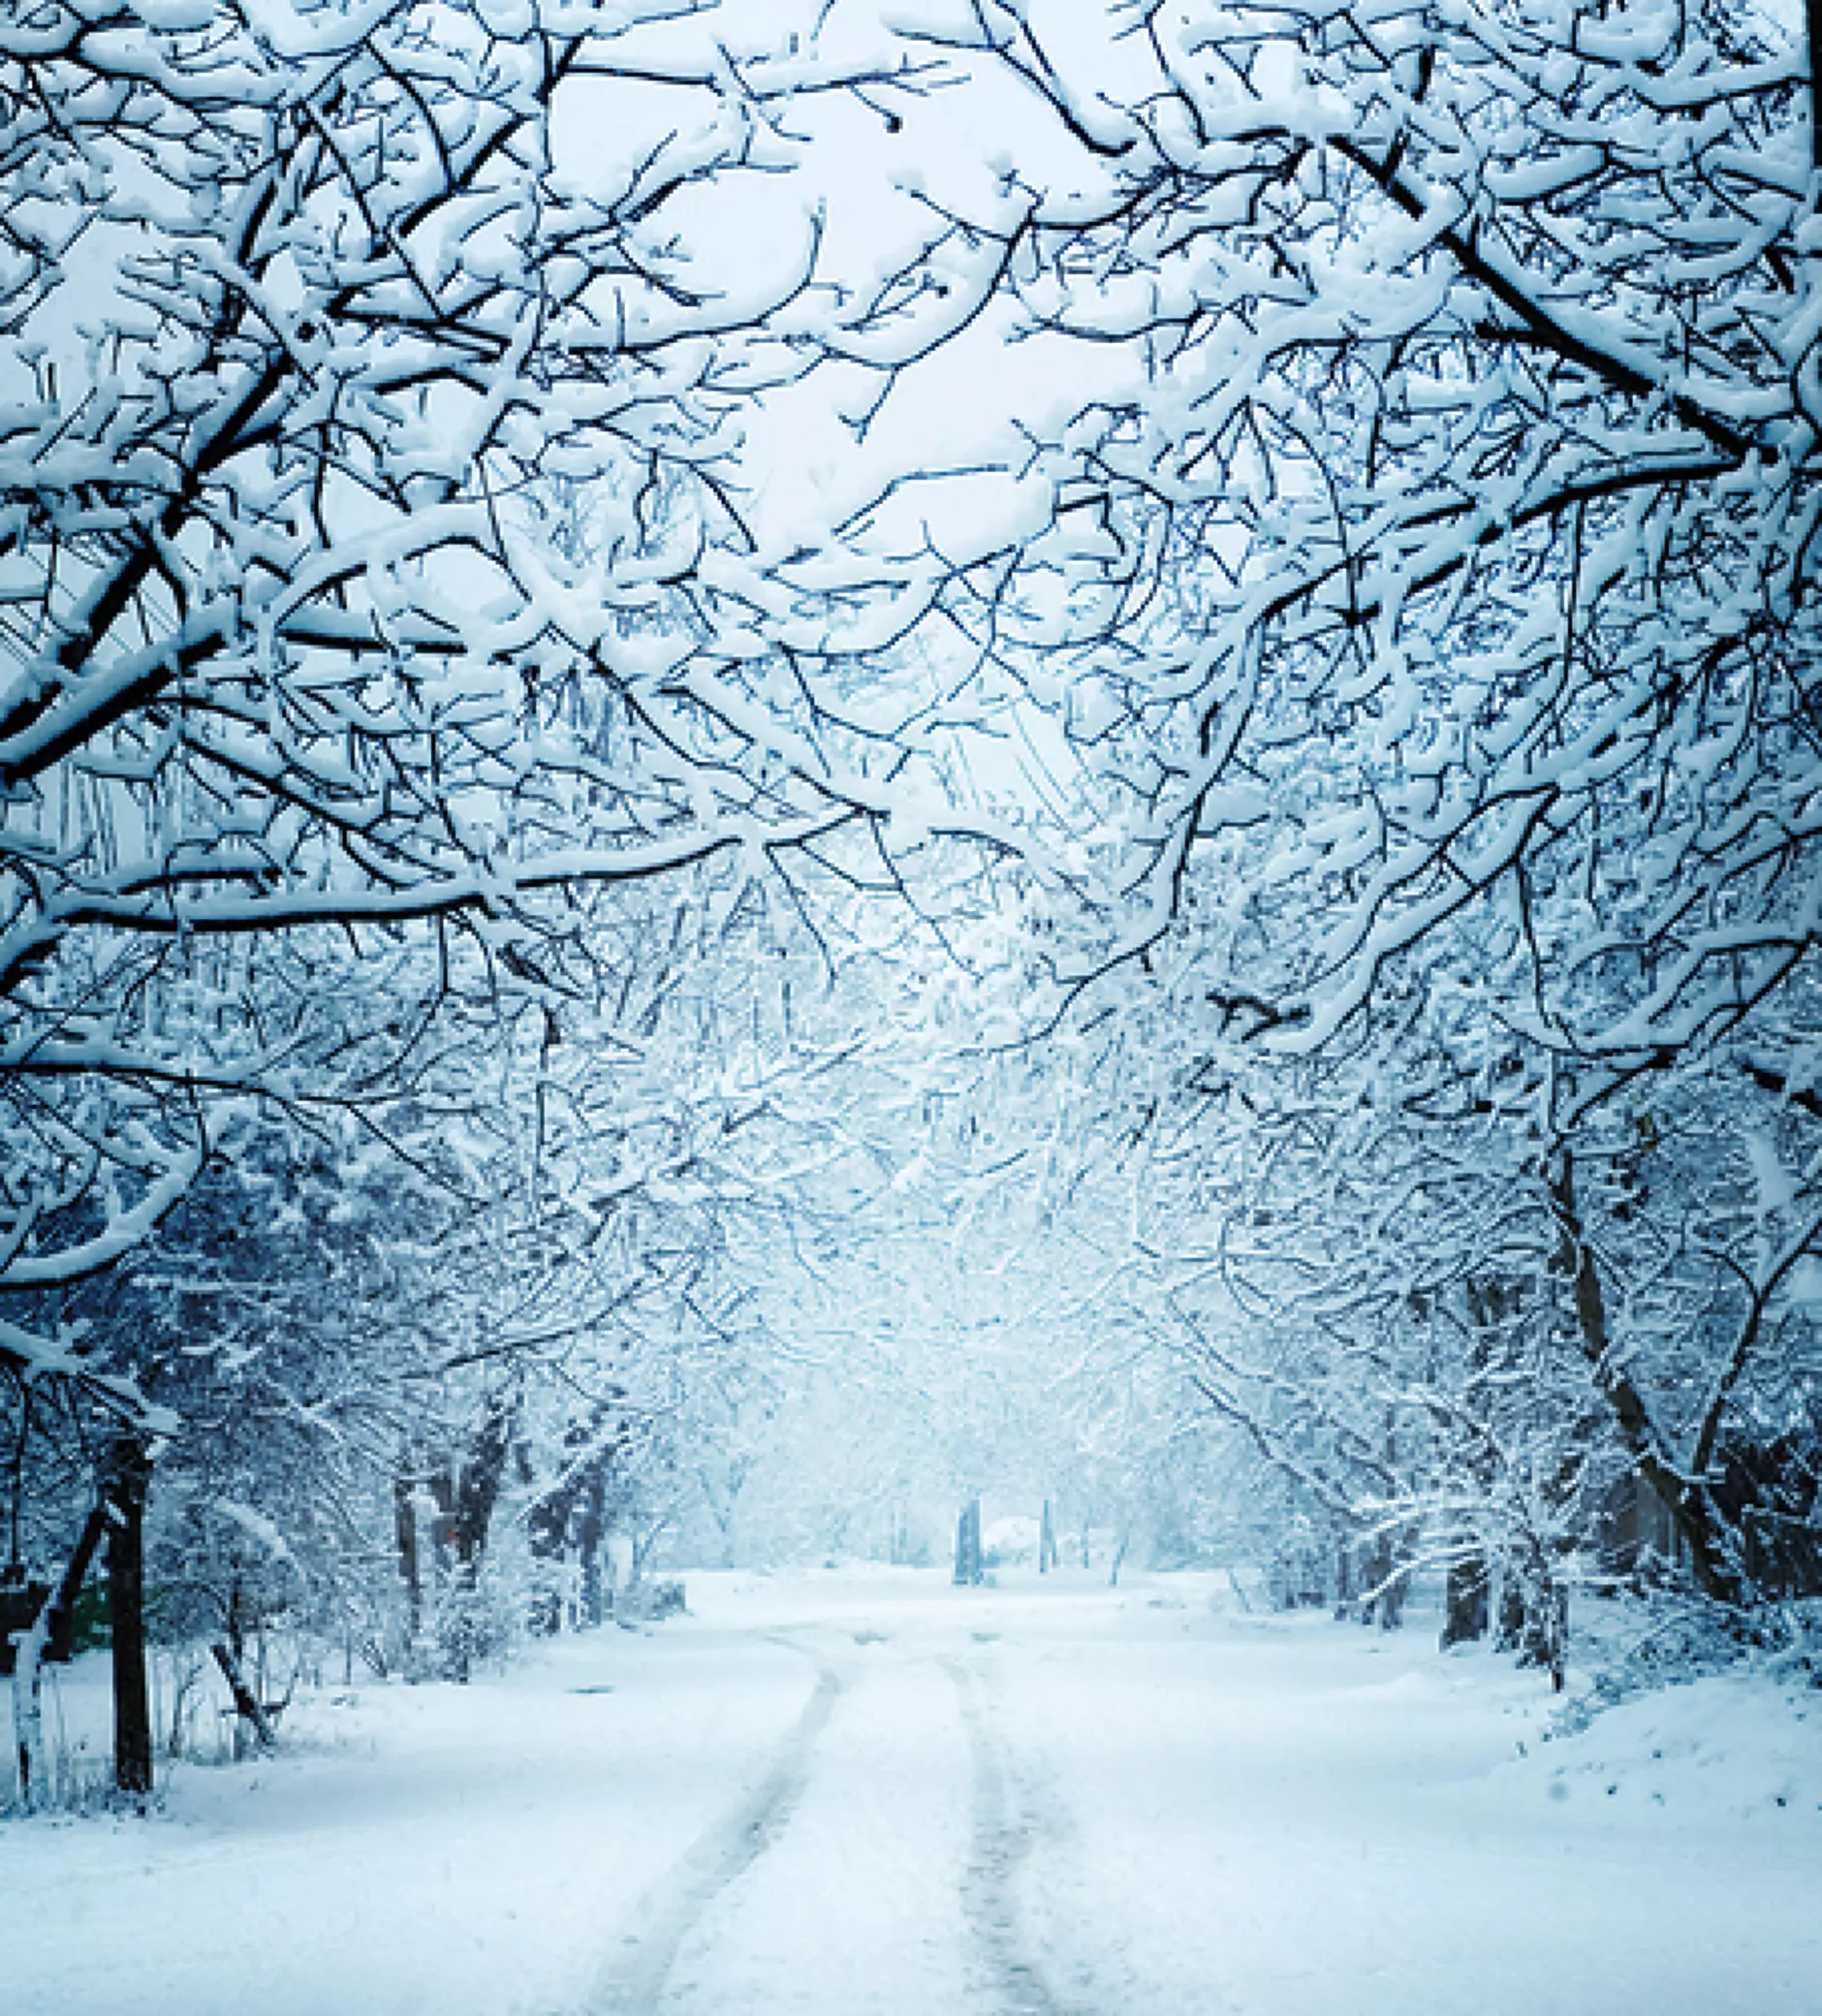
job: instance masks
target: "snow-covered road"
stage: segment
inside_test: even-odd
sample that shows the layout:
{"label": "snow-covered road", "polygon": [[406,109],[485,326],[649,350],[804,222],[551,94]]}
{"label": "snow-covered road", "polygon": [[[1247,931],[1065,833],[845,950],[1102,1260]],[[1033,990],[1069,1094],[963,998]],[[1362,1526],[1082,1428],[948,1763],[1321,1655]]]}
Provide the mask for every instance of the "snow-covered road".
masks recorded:
{"label": "snow-covered road", "polygon": [[465,1689],[383,1687],[326,1694],[298,1719],[294,1752],[258,1768],[179,1773],[168,1820],[0,1828],[0,2010],[23,2016],[1822,2016],[1822,1694],[1749,1681],[1712,1681],[1607,1717],[1588,1735],[1539,1745],[1550,1697],[1491,1656],[1438,1658],[1421,1628],[1389,1638],[1326,1622],[1236,1617],[1196,1578],[1159,1578],[1115,1593],[1082,1581],[956,1592],[935,1576],[877,1572],[798,1578],[705,1577],[692,1586],[693,1616],[645,1638],[612,1631],[565,1643],[499,1682]]}

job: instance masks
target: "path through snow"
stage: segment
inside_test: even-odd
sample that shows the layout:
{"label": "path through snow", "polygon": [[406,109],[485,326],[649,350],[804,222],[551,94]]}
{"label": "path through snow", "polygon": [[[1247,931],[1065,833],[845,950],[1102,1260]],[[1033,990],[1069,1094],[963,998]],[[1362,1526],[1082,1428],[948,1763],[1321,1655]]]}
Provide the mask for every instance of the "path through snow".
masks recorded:
{"label": "path through snow", "polygon": [[943,1660],[954,1684],[969,1735],[973,1771],[974,1830],[963,1896],[964,1911],[1007,2016],[1063,2016],[1043,1969],[1032,1955],[1021,1906],[1019,1875],[1041,1836],[1038,1805],[1008,1773],[1003,1750],[976,1673],[959,1659]]}
{"label": "path through snow", "polygon": [[473,1687],[335,1689],[296,1719],[294,1751],[260,1767],[179,1772],[165,1820],[0,1826],[0,2010],[16,2016],[1822,2016],[1822,1694],[1761,1681],[1712,1681],[1618,1711],[1582,1737],[1539,1745],[1551,1697],[1491,1655],[1438,1658],[1421,1625],[1391,1639],[1316,1621],[1225,1615],[1201,1578],[1158,1577],[1115,1593],[1079,1580],[957,1592],[933,1575],[876,1571],[792,1578],[700,1577],[693,1616],[644,1637],[611,1631],[561,1644],[500,1681]]}
{"label": "path through snow", "polygon": [[817,1658],[818,1680],[801,1716],[781,1745],[768,1774],[748,1799],[704,1834],[660,1883],[640,1901],[631,1921],[636,1929],[623,1936],[624,1952],[616,1956],[588,2000],[600,2016],[647,2016],[664,2002],[679,1951],[720,1895],[779,1841],[794,1815],[816,1759],[813,1753],[844,1685],[837,1670]]}

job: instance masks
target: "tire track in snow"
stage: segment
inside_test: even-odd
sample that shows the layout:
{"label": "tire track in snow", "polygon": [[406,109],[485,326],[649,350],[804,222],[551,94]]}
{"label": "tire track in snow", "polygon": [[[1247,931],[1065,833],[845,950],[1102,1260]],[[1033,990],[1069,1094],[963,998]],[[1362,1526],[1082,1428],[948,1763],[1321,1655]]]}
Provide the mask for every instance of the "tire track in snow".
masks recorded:
{"label": "tire track in snow", "polygon": [[1032,1817],[1009,1782],[977,1675],[958,1660],[944,1658],[941,1662],[954,1682],[970,1742],[974,1786],[974,1830],[962,1905],[969,1928],[990,1969],[1005,2016],[1074,2016],[1074,2012],[1054,1997],[1035,1963],[1023,1954],[1014,1884],[1033,1843]]}
{"label": "tire track in snow", "polygon": [[819,1669],[817,1685],[780,1748],[767,1777],[735,1813],[701,1836],[665,1879],[644,1901],[637,1915],[646,1928],[632,1937],[630,1949],[612,1962],[587,2005],[589,2016],[655,2016],[680,1948],[713,1902],[773,1845],[789,1823],[808,1780],[813,1751],[845,1684],[837,1670],[808,1649],[781,1635],[769,1640],[811,1659]]}

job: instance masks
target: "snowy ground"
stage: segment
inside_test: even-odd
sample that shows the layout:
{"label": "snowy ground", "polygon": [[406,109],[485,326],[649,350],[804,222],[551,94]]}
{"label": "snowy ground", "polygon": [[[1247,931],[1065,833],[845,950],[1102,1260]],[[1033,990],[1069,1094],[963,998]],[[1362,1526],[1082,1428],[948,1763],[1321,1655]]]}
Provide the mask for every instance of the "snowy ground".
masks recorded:
{"label": "snowy ground", "polygon": [[476,1687],[330,1689],[293,1712],[291,1751],[264,1765],[175,1772],[163,1819],[0,1825],[0,2007],[10,2016],[1822,2016],[1822,1693],[1749,1680],[1709,1681],[1614,1711],[1581,1736],[1540,1742],[1555,1704],[1535,1681],[1484,1654],[1439,1658],[1422,1627],[1389,1638],[1316,1620],[1247,1620],[1195,1577],[1143,1579],[1118,1593],[1069,1579],[956,1592],[933,1575],[877,1571],[793,1578],[696,1577],[690,1616],[647,1635],[595,1633]]}

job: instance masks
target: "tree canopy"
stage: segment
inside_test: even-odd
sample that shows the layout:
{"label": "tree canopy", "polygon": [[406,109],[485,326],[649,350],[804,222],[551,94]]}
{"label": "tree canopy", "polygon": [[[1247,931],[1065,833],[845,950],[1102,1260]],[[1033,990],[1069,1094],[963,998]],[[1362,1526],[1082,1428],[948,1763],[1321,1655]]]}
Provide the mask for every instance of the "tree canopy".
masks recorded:
{"label": "tree canopy", "polygon": [[[466,0],[20,0],[0,23],[0,1353],[13,1448],[12,1580],[68,1551],[106,1451],[170,1441],[202,1543],[304,1545],[256,1488],[332,1450],[342,1529],[297,1571],[355,1618],[361,1549],[403,1577],[388,1659],[430,1642],[424,1549],[440,1552],[456,1664],[478,1643],[487,1534],[515,1520],[548,1622],[598,1577],[610,1499],[661,1526],[692,1474],[725,1534],[746,1471],[704,1475],[693,1445],[771,1419],[771,1367],[827,1356],[830,1282],[880,1339],[958,1334],[1005,1302],[1041,1371],[995,1384],[990,1349],[953,1353],[953,1489],[978,1489],[976,1389],[1019,1394],[1021,1465],[1130,1497],[1191,1432],[1271,1507],[1285,1582],[1382,1609],[1433,1566],[1465,1631],[1499,1595],[1514,1642],[1560,1675],[1566,1591],[1668,1578],[1735,1618],[1822,1588],[1822,1162],[1817,1153],[1822,141],[1810,68],[1822,22],[1727,1],[1403,0],[1314,8],[928,0],[898,8]],[[187,1457],[185,1433],[228,1417],[267,1428]]]}

